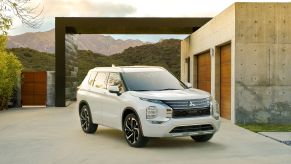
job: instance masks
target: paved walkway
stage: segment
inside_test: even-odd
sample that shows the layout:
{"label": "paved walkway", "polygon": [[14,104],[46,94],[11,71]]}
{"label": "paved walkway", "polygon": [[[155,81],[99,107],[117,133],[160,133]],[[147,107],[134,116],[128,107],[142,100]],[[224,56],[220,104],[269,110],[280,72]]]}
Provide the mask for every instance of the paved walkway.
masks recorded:
{"label": "paved walkway", "polygon": [[291,132],[260,132],[258,133],[264,136],[268,137],[277,141],[291,146]]}
{"label": "paved walkway", "polygon": [[227,121],[223,121],[221,129],[209,143],[196,143],[189,138],[191,137],[175,138],[153,139],[146,148],[142,148],[138,149],[129,147],[123,138],[122,132],[110,128],[100,127],[95,134],[90,135],[83,133],[80,127],[78,115],[73,104],[66,108],[27,109],[15,110],[11,110],[0,112],[0,164],[12,164],[16,163],[27,164],[49,164],[53,163],[60,164],[75,164],[84,163],[105,164],[109,163],[128,164],[202,164],[206,163],[217,164],[267,164],[291,164],[291,147],[255,133],[250,132],[234,125]]}

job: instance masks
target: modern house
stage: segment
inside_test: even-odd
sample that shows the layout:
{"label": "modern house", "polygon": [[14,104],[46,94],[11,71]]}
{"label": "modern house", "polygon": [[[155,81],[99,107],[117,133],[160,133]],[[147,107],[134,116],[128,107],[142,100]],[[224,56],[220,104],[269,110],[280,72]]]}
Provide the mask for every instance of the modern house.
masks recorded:
{"label": "modern house", "polygon": [[216,98],[220,104],[221,116],[235,123],[291,123],[291,64],[291,25],[291,3],[235,3],[226,9],[192,34],[181,42],[181,80],[191,82],[194,87],[211,92],[212,96]]}

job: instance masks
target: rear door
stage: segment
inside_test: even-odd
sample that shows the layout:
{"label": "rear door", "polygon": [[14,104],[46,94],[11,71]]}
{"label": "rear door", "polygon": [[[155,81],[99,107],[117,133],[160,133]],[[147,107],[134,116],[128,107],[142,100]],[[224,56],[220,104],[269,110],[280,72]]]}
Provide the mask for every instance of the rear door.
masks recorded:
{"label": "rear door", "polygon": [[106,86],[108,75],[108,73],[106,72],[98,72],[91,86],[90,91],[91,104],[93,109],[91,110],[93,119],[96,122],[100,124],[104,124],[103,121],[102,112],[103,107],[104,109],[104,105],[106,102],[105,96],[107,89],[106,91]]}
{"label": "rear door", "polygon": [[[93,90],[93,86],[95,79],[97,75],[97,73],[96,71],[92,71],[87,82],[88,82],[88,88],[83,88],[87,90],[87,92],[86,99],[90,107],[92,118],[94,123],[99,123],[99,122],[101,119],[101,112],[100,112],[98,99],[96,99],[95,93],[91,90]],[[86,86],[85,84],[84,86]]]}

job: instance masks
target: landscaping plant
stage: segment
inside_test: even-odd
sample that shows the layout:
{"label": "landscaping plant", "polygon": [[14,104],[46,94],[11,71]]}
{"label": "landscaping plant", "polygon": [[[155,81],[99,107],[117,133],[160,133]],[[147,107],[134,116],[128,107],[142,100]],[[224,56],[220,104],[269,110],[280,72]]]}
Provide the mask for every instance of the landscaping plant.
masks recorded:
{"label": "landscaping plant", "polygon": [[22,68],[22,64],[21,63],[15,55],[10,52],[6,52],[6,36],[1,35],[3,36],[0,36],[0,110],[2,110],[6,108],[8,104],[9,101],[13,95],[13,92],[16,87],[18,79],[20,76]]}

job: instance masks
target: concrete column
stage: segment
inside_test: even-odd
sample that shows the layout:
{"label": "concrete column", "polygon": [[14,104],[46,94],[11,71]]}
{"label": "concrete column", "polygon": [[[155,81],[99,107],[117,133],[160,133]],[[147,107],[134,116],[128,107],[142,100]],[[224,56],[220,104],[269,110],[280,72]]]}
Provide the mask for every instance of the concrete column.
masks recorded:
{"label": "concrete column", "polygon": [[55,88],[54,90],[55,86],[55,71],[47,71],[47,106],[55,106]]}

